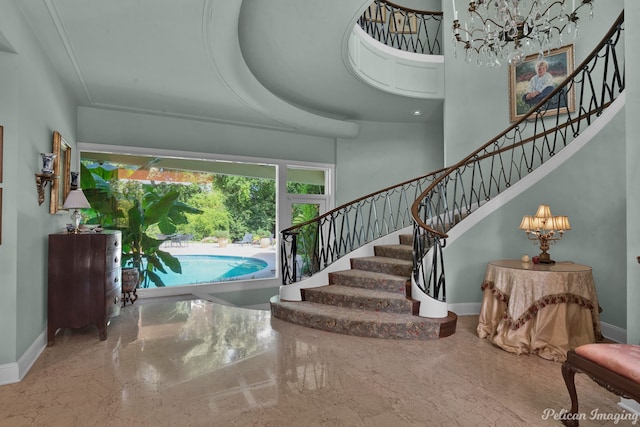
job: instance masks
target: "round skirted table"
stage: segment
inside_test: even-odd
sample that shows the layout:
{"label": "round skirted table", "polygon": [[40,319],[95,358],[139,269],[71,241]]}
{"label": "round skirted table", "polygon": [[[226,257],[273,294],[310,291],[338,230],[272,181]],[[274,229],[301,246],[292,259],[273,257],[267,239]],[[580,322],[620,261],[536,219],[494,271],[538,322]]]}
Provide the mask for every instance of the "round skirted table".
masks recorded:
{"label": "round skirted table", "polygon": [[496,260],[488,263],[482,287],[483,294],[477,329],[478,335],[505,350],[516,354],[533,353],[550,360],[564,361],[568,351],[581,345],[602,340],[600,324],[598,299],[593,278],[591,267],[569,262],[560,262],[553,264],[542,264],[524,263],[520,260]]}

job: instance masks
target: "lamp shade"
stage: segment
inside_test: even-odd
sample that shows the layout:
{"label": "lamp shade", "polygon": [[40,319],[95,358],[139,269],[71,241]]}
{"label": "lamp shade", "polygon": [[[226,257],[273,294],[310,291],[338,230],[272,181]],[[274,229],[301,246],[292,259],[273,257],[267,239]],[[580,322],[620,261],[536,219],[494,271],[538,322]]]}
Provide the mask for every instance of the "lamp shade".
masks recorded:
{"label": "lamp shade", "polygon": [[547,218],[551,218],[552,216],[549,205],[540,205],[535,215],[536,218],[546,219]]}
{"label": "lamp shade", "polygon": [[553,218],[554,228],[556,230],[561,231],[570,230],[571,228],[569,221],[567,216],[557,216]]}
{"label": "lamp shade", "polygon": [[81,189],[74,189],[76,190],[71,190],[68,194],[63,206],[64,209],[85,209],[91,207],[89,203]]}
{"label": "lamp shade", "polygon": [[533,216],[527,215],[528,216],[523,216],[523,218],[519,228],[523,230],[536,230],[541,228],[541,224],[539,220]]}

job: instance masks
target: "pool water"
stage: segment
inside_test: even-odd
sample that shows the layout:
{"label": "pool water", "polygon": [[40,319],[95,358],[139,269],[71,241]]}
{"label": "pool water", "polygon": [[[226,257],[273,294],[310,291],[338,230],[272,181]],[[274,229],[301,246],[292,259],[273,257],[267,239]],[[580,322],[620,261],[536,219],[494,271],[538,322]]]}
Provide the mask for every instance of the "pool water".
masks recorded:
{"label": "pool water", "polygon": [[232,256],[208,255],[174,255],[180,262],[183,274],[175,273],[166,267],[167,274],[156,271],[161,278],[166,286],[173,286],[194,284],[216,282],[234,280],[238,280],[244,276],[260,271],[268,266],[267,262],[256,258]]}

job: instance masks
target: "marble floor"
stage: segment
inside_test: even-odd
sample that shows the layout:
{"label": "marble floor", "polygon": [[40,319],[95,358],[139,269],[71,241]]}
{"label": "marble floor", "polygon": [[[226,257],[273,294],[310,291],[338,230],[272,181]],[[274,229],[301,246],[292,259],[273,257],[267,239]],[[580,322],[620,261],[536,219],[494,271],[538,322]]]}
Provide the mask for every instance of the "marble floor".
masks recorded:
{"label": "marble floor", "polygon": [[[107,341],[98,341],[96,328],[59,331],[54,347],[46,348],[22,382],[0,387],[0,426],[94,427],[105,426],[332,426],[531,426],[562,425],[551,415],[569,407],[569,398],[560,371],[560,364],[532,356],[508,354],[475,334],[476,316],[460,317],[455,335],[436,341],[396,341],[338,335],[293,325],[270,317],[269,312],[221,305],[202,300],[164,301],[141,300],[125,308],[109,327]],[[632,425],[628,419],[619,422],[592,418],[595,409],[600,417],[611,418],[625,414],[617,404],[618,398],[581,375],[576,375],[584,426]]]}

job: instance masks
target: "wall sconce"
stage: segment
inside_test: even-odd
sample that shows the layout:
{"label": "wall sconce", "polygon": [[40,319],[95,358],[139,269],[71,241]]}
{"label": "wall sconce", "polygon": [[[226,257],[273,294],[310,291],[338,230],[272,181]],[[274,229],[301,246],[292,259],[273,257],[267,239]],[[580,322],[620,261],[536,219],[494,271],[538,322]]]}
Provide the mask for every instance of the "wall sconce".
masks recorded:
{"label": "wall sconce", "polygon": [[551,264],[556,262],[551,260],[548,251],[550,245],[561,239],[565,231],[571,229],[569,221],[567,216],[552,216],[550,209],[548,205],[540,205],[534,216],[524,216],[519,228],[525,231],[529,240],[533,240],[535,244],[539,243],[540,248],[542,252],[538,255],[540,263]]}
{"label": "wall sconce", "polygon": [[41,173],[39,174],[35,174],[36,184],[38,195],[38,204],[40,205],[44,202],[45,194],[45,187],[53,182],[53,180],[57,179],[58,177],[52,174],[45,174]]}
{"label": "wall sconce", "polygon": [[85,209],[91,207],[89,203],[81,189],[75,189],[70,191],[63,205],[63,209],[74,209],[74,210],[71,216],[73,228],[70,232],[74,233],[78,233],[81,218],[81,214],[77,209]]}
{"label": "wall sconce", "polygon": [[51,185],[55,179],[59,177],[54,175],[54,170],[53,166],[55,157],[56,157],[55,153],[40,153],[42,159],[43,165],[42,169],[40,173],[35,174],[36,180],[36,184],[38,195],[38,202],[40,206],[44,201],[45,196],[44,191],[47,184]]}

